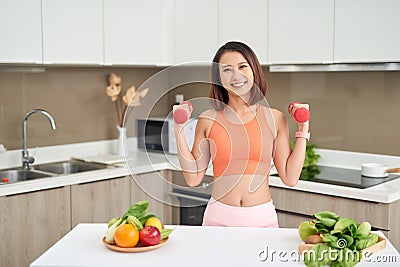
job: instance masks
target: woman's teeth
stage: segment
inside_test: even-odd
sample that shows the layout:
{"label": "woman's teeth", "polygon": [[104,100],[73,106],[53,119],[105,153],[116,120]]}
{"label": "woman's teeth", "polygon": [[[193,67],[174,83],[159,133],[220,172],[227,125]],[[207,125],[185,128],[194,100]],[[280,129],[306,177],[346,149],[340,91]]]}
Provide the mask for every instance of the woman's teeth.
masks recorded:
{"label": "woman's teeth", "polygon": [[232,86],[235,87],[240,87],[244,85],[245,83],[246,82],[242,82],[238,83],[233,83]]}

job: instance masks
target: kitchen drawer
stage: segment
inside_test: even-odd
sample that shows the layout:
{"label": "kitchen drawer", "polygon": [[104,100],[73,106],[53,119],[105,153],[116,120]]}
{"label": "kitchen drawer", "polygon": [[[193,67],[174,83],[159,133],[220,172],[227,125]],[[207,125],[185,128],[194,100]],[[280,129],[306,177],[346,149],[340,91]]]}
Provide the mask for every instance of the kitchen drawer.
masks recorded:
{"label": "kitchen drawer", "polygon": [[389,230],[389,204],[379,203],[367,201],[357,200],[346,198],[330,196],[326,195],[281,188],[271,187],[270,189],[276,209],[293,213],[305,215],[312,215],[318,212],[325,211],[333,211],[342,217],[350,217],[361,223],[361,222],[366,221],[370,222],[373,227],[384,230]]}

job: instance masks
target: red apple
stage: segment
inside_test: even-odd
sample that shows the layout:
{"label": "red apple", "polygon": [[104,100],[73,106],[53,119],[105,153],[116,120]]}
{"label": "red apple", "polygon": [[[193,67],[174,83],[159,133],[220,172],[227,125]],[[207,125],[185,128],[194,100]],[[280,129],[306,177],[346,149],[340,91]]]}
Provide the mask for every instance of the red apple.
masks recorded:
{"label": "red apple", "polygon": [[139,235],[139,239],[141,243],[145,246],[151,246],[159,244],[161,240],[161,235],[160,231],[157,227],[151,226],[145,226],[144,228],[140,230]]}

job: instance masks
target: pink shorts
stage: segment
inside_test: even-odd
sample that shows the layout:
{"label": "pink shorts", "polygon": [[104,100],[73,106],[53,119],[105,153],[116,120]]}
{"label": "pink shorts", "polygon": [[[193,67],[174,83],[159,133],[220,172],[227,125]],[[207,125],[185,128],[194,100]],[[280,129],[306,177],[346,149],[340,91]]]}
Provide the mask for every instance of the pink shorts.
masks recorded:
{"label": "pink shorts", "polygon": [[203,226],[219,226],[254,227],[275,228],[279,228],[277,214],[274,206],[272,200],[269,202],[255,206],[247,207],[243,207],[231,206],[215,200],[216,199],[211,198],[208,204],[204,213],[203,220]]}

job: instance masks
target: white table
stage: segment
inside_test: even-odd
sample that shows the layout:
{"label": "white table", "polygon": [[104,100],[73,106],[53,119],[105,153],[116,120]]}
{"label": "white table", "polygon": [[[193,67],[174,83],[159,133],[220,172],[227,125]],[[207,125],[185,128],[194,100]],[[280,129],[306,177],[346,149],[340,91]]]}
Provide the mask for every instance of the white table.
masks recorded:
{"label": "white table", "polygon": [[[297,250],[298,245],[301,241],[297,233],[297,229],[282,228],[278,229],[252,228],[216,227],[177,226],[165,245],[155,250],[138,253],[125,253],[112,251],[105,247],[102,240],[107,228],[107,224],[79,224],[47,251],[32,263],[29,267],[66,266],[70,267],[97,266],[183,266],[242,266],[253,266],[257,265],[264,266],[273,264],[269,266],[283,265],[288,266],[305,266],[303,262],[295,259],[298,255]],[[395,266],[400,264],[400,255],[389,241],[386,249],[374,254],[370,262],[362,261],[358,266]],[[384,257],[392,262],[385,263],[372,261],[382,261]]]}

